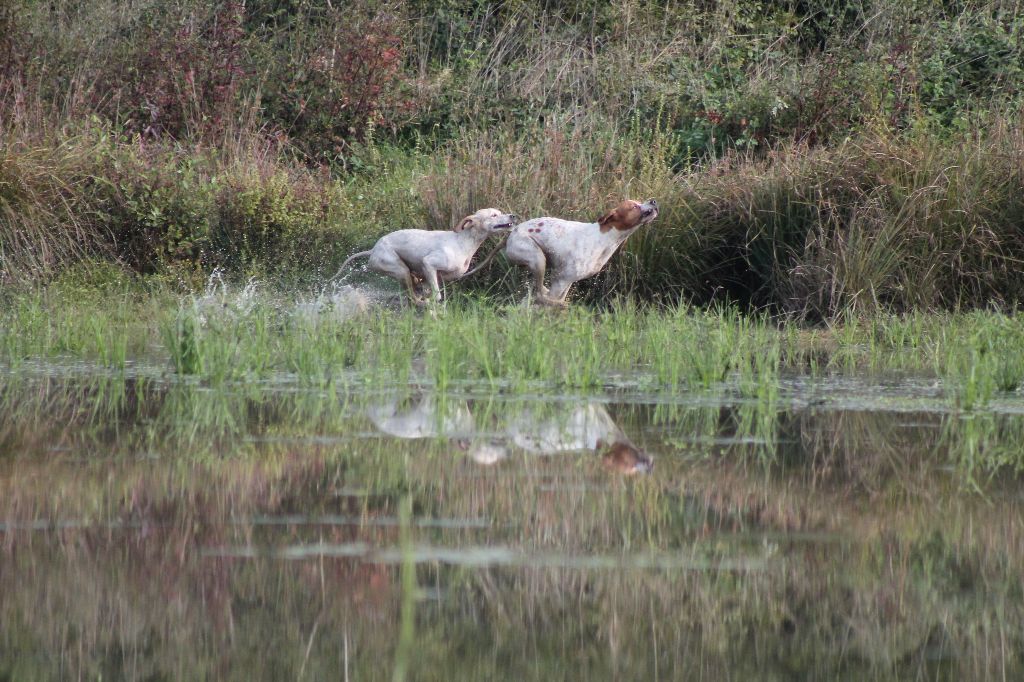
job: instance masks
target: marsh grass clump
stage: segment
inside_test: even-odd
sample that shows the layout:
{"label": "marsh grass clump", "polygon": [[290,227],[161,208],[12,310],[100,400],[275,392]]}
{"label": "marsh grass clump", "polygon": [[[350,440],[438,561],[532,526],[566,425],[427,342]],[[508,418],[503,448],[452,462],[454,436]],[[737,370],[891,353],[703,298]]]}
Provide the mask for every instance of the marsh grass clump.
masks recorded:
{"label": "marsh grass clump", "polygon": [[985,407],[997,394],[1015,391],[1021,387],[1024,380],[1024,364],[1021,360],[1021,351],[1024,346],[1024,328],[1017,317],[996,317],[986,318],[976,315],[970,315],[958,336],[949,345],[943,366],[939,370],[950,386],[951,397],[960,408],[967,411]]}
{"label": "marsh grass clump", "polygon": [[[829,148],[783,145],[763,155],[731,152],[709,166],[672,166],[679,142],[665,129],[612,126],[592,115],[567,124],[557,120],[514,136],[480,133],[449,145],[442,167],[423,176],[423,195],[432,224],[440,226],[489,195],[532,216],[549,215],[590,222],[617,196],[656,196],[665,209],[657,221],[633,237],[604,273],[581,284],[579,299],[600,304],[622,295],[663,302],[730,300],[751,308],[766,308],[818,324],[845,314],[860,315],[1015,304],[1022,297],[1014,263],[1024,252],[1024,243],[1017,228],[1024,213],[1017,188],[1024,182],[1018,161],[1024,154],[1024,136],[998,118],[980,121],[977,130],[937,138],[928,129],[896,135],[883,131],[867,131]],[[510,293],[523,285],[523,274],[500,259],[484,283],[491,293]]]}
{"label": "marsh grass clump", "polygon": [[[776,331],[763,321],[751,322],[734,313],[701,314],[683,307],[672,311],[642,310],[632,303],[620,304],[614,311],[596,312],[579,307],[562,313],[517,306],[495,308],[486,302],[455,298],[440,314],[381,310],[347,320],[296,324],[288,312],[271,313],[258,307],[246,317],[206,322],[199,335],[201,352],[225,358],[203,372],[220,379],[213,367],[231,367],[236,379],[246,370],[257,376],[287,368],[304,380],[358,380],[399,384],[409,381],[426,381],[443,392],[460,383],[485,383],[493,388],[526,391],[539,386],[591,391],[619,377],[637,377],[659,391],[680,387],[708,390],[725,382],[739,369],[743,394],[758,395],[760,388],[777,380],[780,357]],[[265,359],[257,364],[248,359],[251,354]]]}
{"label": "marsh grass clump", "polygon": [[181,310],[175,317],[172,326],[167,327],[164,336],[164,342],[170,353],[171,363],[176,373],[183,375],[190,375],[199,374],[203,368],[197,336],[199,326],[196,317]]}
{"label": "marsh grass clump", "polygon": [[94,362],[108,369],[122,369],[128,360],[138,359],[149,353],[158,334],[158,328],[169,307],[176,305],[175,297],[161,285],[151,288],[141,285],[122,270],[103,262],[97,263],[84,262],[64,273],[45,288],[15,288],[5,292],[0,308],[0,357],[14,367],[29,359],[85,361]]}
{"label": "marsh grass clump", "polygon": [[95,126],[68,132],[54,150],[46,140],[19,142],[0,148],[0,176],[11,175],[11,188],[0,204],[0,271],[11,281],[31,281],[50,276],[86,257],[109,259],[141,274],[168,274],[196,284],[216,269],[287,279],[324,277],[331,266],[363,241],[382,232],[378,224],[411,224],[416,197],[394,193],[415,165],[406,160],[395,160],[391,182],[340,182],[293,163],[275,142],[244,135],[222,141],[219,153],[149,144],[134,145],[123,132]]}
{"label": "marsh grass clump", "polygon": [[68,276],[44,289],[8,294],[0,318],[0,357],[8,368],[17,369],[27,360],[86,360],[117,371],[132,365],[169,367],[175,374],[213,384],[274,380],[297,381],[305,385],[432,386],[445,391],[474,386],[521,393],[537,390],[593,391],[616,386],[641,386],[654,392],[700,391],[752,401],[770,411],[778,404],[784,373],[932,376],[955,408],[967,412],[986,408],[994,401],[1019,393],[1024,382],[1024,328],[1014,315],[983,313],[883,315],[865,319],[848,316],[824,329],[807,328],[784,318],[745,314],[734,308],[657,307],[626,299],[599,310],[576,305],[565,311],[553,311],[457,294],[433,313],[371,304],[335,314],[322,301],[312,314],[307,300],[257,285],[212,284],[204,295],[181,297],[171,295],[163,285],[128,282],[122,292]]}

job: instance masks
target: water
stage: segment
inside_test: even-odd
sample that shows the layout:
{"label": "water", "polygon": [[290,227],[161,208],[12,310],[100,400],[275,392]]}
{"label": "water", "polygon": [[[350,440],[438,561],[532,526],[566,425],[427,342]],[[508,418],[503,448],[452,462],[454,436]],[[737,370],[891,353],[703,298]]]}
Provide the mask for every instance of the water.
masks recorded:
{"label": "water", "polygon": [[588,395],[503,395],[467,383],[443,395],[421,387],[307,389],[286,379],[212,389],[200,382],[170,380],[159,366],[135,365],[109,376],[81,364],[26,364],[0,386],[0,679],[492,679],[1019,679],[1024,671],[1024,505],[1013,463],[1024,445],[1024,400],[1009,396],[968,417],[951,410],[933,381],[911,377],[786,376],[773,404],[732,398],[727,391],[647,395],[626,382]]}

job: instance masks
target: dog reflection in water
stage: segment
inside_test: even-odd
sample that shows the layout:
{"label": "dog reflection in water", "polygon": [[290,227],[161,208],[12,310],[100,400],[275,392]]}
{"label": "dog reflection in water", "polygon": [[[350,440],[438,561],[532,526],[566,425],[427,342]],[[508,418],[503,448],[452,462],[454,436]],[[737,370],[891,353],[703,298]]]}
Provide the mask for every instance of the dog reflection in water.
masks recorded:
{"label": "dog reflection in water", "polygon": [[411,402],[393,400],[369,407],[366,411],[366,415],[378,430],[385,434],[402,439],[436,438],[440,437],[455,438],[469,438],[475,431],[474,421],[465,400],[451,400],[439,405],[432,394],[422,394]]}
{"label": "dog reflection in water", "polygon": [[373,406],[366,410],[366,415],[378,430],[385,434],[398,438],[407,439],[444,438],[477,463],[485,465],[495,464],[508,457],[508,447],[498,439],[485,439],[478,436],[472,415],[465,400],[448,400],[443,406],[428,394],[423,394],[411,403],[401,403],[395,400]]}
{"label": "dog reflection in water", "polygon": [[624,475],[649,473],[653,468],[653,457],[634,445],[613,420],[603,405],[591,403],[576,406],[539,417],[529,407],[511,415],[496,435],[484,435],[476,427],[467,402],[463,400],[450,400],[443,407],[432,396],[424,394],[411,402],[391,401],[368,409],[366,413],[377,429],[385,434],[404,439],[445,438],[474,461],[483,465],[494,465],[507,458],[513,449],[535,455],[548,456],[568,453],[599,452],[604,466],[609,470]]}
{"label": "dog reflection in water", "polygon": [[602,440],[598,444],[598,449],[603,451],[602,458],[603,465],[608,469],[624,475],[633,475],[650,473],[653,469],[654,463],[653,457],[624,439],[609,444]]}
{"label": "dog reflection in water", "polygon": [[653,469],[653,458],[632,443],[601,404],[591,403],[577,406],[566,412],[560,412],[543,419],[536,419],[529,410],[525,410],[509,423],[508,432],[514,444],[520,448],[536,454],[549,455],[569,452],[596,451],[601,453],[604,466],[610,470],[625,475],[648,473]]}

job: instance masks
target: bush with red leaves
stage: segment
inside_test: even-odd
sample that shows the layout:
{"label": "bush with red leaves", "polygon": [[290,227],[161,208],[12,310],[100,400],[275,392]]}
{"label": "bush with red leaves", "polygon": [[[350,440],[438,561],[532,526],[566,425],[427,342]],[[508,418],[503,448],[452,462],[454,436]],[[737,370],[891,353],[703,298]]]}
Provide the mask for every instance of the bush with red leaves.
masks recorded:
{"label": "bush with red leaves", "polygon": [[383,13],[368,16],[365,11],[351,7],[333,10],[305,46],[299,47],[277,78],[276,88],[272,84],[264,101],[265,113],[313,159],[330,162],[343,153],[347,142],[364,139],[376,128],[394,129],[411,119],[417,108],[405,71],[405,45],[402,37],[403,21],[395,15]]}
{"label": "bush with red leaves", "polygon": [[0,6],[0,119],[14,116],[18,110],[26,88],[25,79],[25,65],[28,60],[28,53],[24,44],[24,31],[18,21],[18,8],[12,4]]}
{"label": "bush with red leaves", "polygon": [[209,16],[202,18],[193,17],[171,33],[164,31],[153,31],[146,42],[146,47],[135,66],[129,96],[136,114],[129,119],[128,126],[148,137],[169,136],[179,138],[191,134],[201,137],[221,132],[237,110],[238,92],[244,76],[244,3],[238,0],[228,0]]}

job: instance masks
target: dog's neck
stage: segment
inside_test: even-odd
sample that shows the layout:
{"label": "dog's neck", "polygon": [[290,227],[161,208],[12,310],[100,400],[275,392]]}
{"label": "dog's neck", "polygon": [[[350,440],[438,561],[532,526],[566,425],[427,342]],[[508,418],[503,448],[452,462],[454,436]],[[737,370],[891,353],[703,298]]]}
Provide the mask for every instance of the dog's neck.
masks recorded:
{"label": "dog's neck", "polygon": [[490,235],[490,230],[479,228],[474,228],[455,233],[459,242],[468,248],[477,249]]}
{"label": "dog's neck", "polygon": [[597,233],[597,238],[607,243],[620,243],[624,241],[641,227],[643,226],[643,222],[631,228],[625,230],[619,229],[614,229],[606,230],[597,222],[587,224]]}

